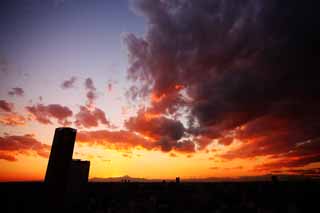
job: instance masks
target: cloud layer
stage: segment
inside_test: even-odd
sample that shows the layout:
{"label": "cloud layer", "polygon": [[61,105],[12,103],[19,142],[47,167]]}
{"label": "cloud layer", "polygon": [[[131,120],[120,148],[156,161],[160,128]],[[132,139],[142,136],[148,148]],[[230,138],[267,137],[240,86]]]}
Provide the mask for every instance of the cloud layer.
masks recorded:
{"label": "cloud layer", "polygon": [[21,136],[13,135],[5,135],[7,136],[0,137],[0,159],[10,161],[17,161],[17,156],[22,155],[28,155],[26,156],[34,155],[46,158],[49,156],[50,146],[42,143],[37,140],[31,135],[25,135]]}
{"label": "cloud layer", "polygon": [[0,110],[6,112],[11,112],[13,111],[13,107],[14,107],[13,103],[10,103],[4,100],[0,100]]}
{"label": "cloud layer", "polygon": [[71,123],[67,120],[67,119],[73,115],[73,112],[68,107],[59,105],[60,104],[51,104],[47,105],[39,104],[35,104],[37,105],[30,106],[26,106],[26,110],[31,114],[32,114],[37,121],[43,124],[52,124],[52,119],[56,119],[60,125],[67,125]]}
{"label": "cloud layer", "polygon": [[61,83],[61,88],[64,89],[68,89],[73,88],[75,83],[76,83],[77,78],[73,76],[74,77],[72,77],[68,80],[63,81],[62,85]]}
{"label": "cloud layer", "polygon": [[98,108],[91,109],[85,106],[80,106],[80,110],[75,116],[76,120],[75,123],[78,128],[83,128],[81,127],[87,128],[98,127],[100,123],[101,124],[108,126],[110,126],[110,122],[108,121],[104,112],[104,111]]}
{"label": "cloud layer", "polygon": [[[319,143],[320,116],[319,111],[320,103],[319,90],[318,57],[316,53],[320,46],[319,38],[320,34],[317,11],[312,5],[293,0],[278,1],[274,0],[215,1],[157,1],[137,0],[133,2],[133,9],[147,19],[147,32],[143,38],[129,33],[125,38],[129,53],[129,63],[128,76],[135,84],[129,93],[132,99],[151,97],[151,106],[146,110],[154,113],[179,118],[179,113],[183,110],[188,113],[188,124],[180,135],[205,139],[201,146],[206,146],[215,139],[225,146],[232,144],[232,138],[242,141],[240,148],[221,155],[226,159],[249,158],[256,156],[273,156],[281,167],[280,156],[295,150],[298,145],[307,141],[317,147]],[[319,151],[315,149],[306,152],[297,152],[298,162],[288,156],[286,165],[305,165],[311,162],[319,162]],[[127,126],[135,131],[142,131],[154,137],[159,130],[149,123],[142,122],[139,116],[130,119]],[[163,135],[175,135],[176,128],[170,128],[168,133],[165,127],[161,129]],[[201,143],[201,140],[192,140],[196,143]],[[301,145],[301,149],[308,149]]]}
{"label": "cloud layer", "polygon": [[90,145],[98,145],[102,147],[110,149],[123,150],[129,150],[133,148],[143,148],[147,150],[161,150],[166,152],[173,151],[186,153],[187,152],[193,152],[193,147],[194,149],[193,143],[186,142],[180,144],[174,143],[170,140],[158,141],[152,139],[136,133],[132,131],[121,130],[117,131],[101,130],[94,131],[81,131],[77,133],[77,140],[78,142]]}
{"label": "cloud layer", "polygon": [[87,105],[88,107],[92,107],[94,106],[94,102],[97,98],[96,87],[95,87],[92,79],[91,78],[87,78],[85,81],[85,88],[87,92],[86,94],[87,100]]}
{"label": "cloud layer", "polygon": [[11,126],[15,126],[24,125],[26,120],[27,119],[23,116],[14,111],[14,104],[5,100],[0,100],[0,124]]}
{"label": "cloud layer", "polygon": [[23,96],[24,94],[24,90],[22,88],[16,87],[17,88],[12,88],[8,93],[9,96]]}

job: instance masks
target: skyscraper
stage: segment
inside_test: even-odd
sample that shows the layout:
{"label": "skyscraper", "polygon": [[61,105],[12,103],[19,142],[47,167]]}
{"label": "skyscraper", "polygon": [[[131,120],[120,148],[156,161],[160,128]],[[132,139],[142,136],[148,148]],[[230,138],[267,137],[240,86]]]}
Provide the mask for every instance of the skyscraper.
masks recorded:
{"label": "skyscraper", "polygon": [[176,182],[177,184],[180,183],[180,177],[176,177]]}
{"label": "skyscraper", "polygon": [[69,205],[72,205],[74,201],[80,199],[86,187],[88,180],[90,165],[90,161],[72,160],[73,151],[76,137],[76,129],[68,128],[65,127],[56,129],[52,145],[45,178],[45,182],[47,187],[48,204],[52,210],[58,210]]}
{"label": "skyscraper", "polygon": [[71,192],[81,192],[81,190],[83,190],[88,181],[89,170],[90,166],[90,161],[84,161],[77,159],[73,159],[71,162],[70,169],[69,167],[68,184],[68,191]]}
{"label": "skyscraper", "polygon": [[45,183],[61,189],[65,189],[67,185],[70,165],[71,165],[72,158],[76,135],[76,129],[68,128],[56,128],[54,137],[51,149],[48,165],[45,178]]}

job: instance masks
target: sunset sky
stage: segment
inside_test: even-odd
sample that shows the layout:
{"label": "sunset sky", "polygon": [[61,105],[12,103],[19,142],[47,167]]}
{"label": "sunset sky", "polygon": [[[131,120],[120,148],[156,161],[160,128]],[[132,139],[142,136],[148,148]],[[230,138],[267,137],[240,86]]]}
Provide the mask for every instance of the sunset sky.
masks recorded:
{"label": "sunset sky", "polygon": [[0,4],[0,181],[33,180],[43,180],[55,128],[68,125],[78,130],[73,158],[91,160],[90,177],[115,177],[127,175],[134,177],[170,179],[175,177],[190,178],[257,176],[268,174],[290,174],[319,175],[320,161],[320,95],[319,70],[320,28],[314,5],[294,0],[202,0],[2,0]]}

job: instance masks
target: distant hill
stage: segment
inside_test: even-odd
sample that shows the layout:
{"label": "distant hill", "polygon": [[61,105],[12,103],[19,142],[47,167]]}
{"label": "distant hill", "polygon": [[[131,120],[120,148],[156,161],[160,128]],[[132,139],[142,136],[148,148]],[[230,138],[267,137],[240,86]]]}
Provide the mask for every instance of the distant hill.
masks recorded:
{"label": "distant hill", "polygon": [[118,177],[114,177],[100,178],[96,177],[89,180],[92,182],[121,182],[125,181],[136,182],[159,182],[163,180],[156,179],[152,179],[138,178],[131,177],[127,175],[126,176]]}
{"label": "distant hill", "polygon": [[[269,174],[271,175],[251,176],[245,176],[232,178],[230,177],[219,177],[197,178],[191,178],[181,179],[182,182],[242,182],[263,181],[271,181],[271,176],[273,175]],[[122,182],[126,181],[133,182],[161,182],[164,180],[162,179],[153,179],[139,178],[131,177],[127,175],[119,177],[117,177],[97,178],[99,177],[92,178],[91,177],[90,182]],[[277,175],[278,179],[281,181],[299,181],[311,179],[310,177],[299,175]],[[166,180],[164,181],[171,182],[176,181],[173,179],[164,179]]]}

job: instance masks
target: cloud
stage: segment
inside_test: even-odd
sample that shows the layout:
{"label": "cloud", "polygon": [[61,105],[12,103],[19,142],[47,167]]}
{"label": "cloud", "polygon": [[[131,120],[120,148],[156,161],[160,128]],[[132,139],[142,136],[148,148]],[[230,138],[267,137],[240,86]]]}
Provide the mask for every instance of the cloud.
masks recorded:
{"label": "cloud", "polygon": [[234,167],[225,167],[227,168],[221,167],[211,167],[208,169],[217,170],[226,170],[226,171],[230,170],[234,171],[235,170],[241,170],[244,168],[241,166],[236,166]]}
{"label": "cloud", "polygon": [[[177,141],[175,140],[169,140],[166,138],[161,138],[159,142],[156,144],[160,145],[161,150],[165,152],[168,152],[173,150],[177,152],[184,153],[192,153],[196,151],[195,149],[196,149],[194,141],[185,139]],[[187,157],[191,157],[191,155],[187,155]]]}
{"label": "cloud", "polygon": [[[317,81],[319,75],[317,71],[318,59],[314,52],[320,50],[317,10],[310,4],[304,4],[296,0],[258,0],[230,1],[218,0],[158,1],[136,0],[132,3],[135,11],[146,18],[147,30],[144,37],[138,37],[133,34],[127,34],[124,40],[128,48],[129,58],[128,76],[133,85],[128,93],[132,100],[151,99],[147,111],[163,116],[167,116],[180,118],[181,109],[187,114],[188,124],[184,132],[199,139],[203,149],[215,139],[224,146],[229,146],[236,139],[242,143],[241,147],[224,154],[223,158],[248,158],[258,156],[271,156],[275,158],[281,155],[287,156],[282,165],[305,165],[310,162],[320,161],[317,157],[318,149],[311,154],[306,155],[300,150],[295,157],[301,160],[291,160],[286,154],[305,141],[319,139],[320,116],[318,112],[320,105],[320,94],[314,91],[320,91],[320,86]],[[139,125],[138,131],[146,132],[154,137],[154,127]],[[139,120],[139,116],[131,120]]]}
{"label": "cloud", "polygon": [[99,126],[99,124],[104,124],[102,125],[110,126],[110,122],[107,119],[105,113],[101,109],[97,108],[91,109],[85,106],[80,106],[80,110],[75,116],[76,119],[75,124],[80,128],[84,127],[85,128],[90,128]]}
{"label": "cloud", "polygon": [[8,73],[9,67],[9,63],[7,59],[4,55],[1,54],[0,57],[0,72],[4,74],[4,73]]}
{"label": "cloud", "polygon": [[72,76],[69,80],[65,80],[61,85],[61,88],[64,89],[66,89],[73,88],[75,83],[77,79],[77,78],[73,76],[73,78]]}
{"label": "cloud", "polygon": [[96,89],[94,85],[93,80],[91,78],[87,78],[85,81],[85,88],[87,91],[86,98],[87,96],[87,106],[90,107],[94,106],[94,101],[96,100],[97,96]]}
{"label": "cloud", "polygon": [[9,135],[1,137],[0,138],[0,159],[6,160],[9,161],[17,161],[17,156],[22,155],[34,155],[46,158],[48,157],[50,149],[50,146],[42,143],[37,140],[31,135],[15,136],[17,135]]}
{"label": "cloud", "polygon": [[301,167],[312,163],[319,162],[320,160],[320,154],[316,154],[318,155],[311,156],[307,156],[299,158],[294,159],[282,158],[281,160],[281,158],[274,162],[266,163],[260,165],[255,167],[254,170],[257,171],[269,171],[275,169],[289,168],[293,167],[293,168],[297,167]]}
{"label": "cloud", "polygon": [[94,85],[93,80],[91,78],[87,78],[85,81],[85,87],[88,91],[89,90],[95,91],[96,89]]}
{"label": "cloud", "polygon": [[137,147],[142,147],[150,150],[154,146],[152,142],[139,135],[129,131],[122,130],[118,131],[98,130],[96,131],[81,131],[77,133],[77,140],[81,143],[86,143],[92,145],[99,145],[112,149],[126,149],[126,150]]}
{"label": "cloud", "polygon": [[132,117],[125,122],[125,127],[131,131],[136,132],[153,140],[157,142],[155,143],[160,147],[163,152],[168,152],[174,149],[181,152],[195,152],[195,144],[189,140],[183,139],[185,129],[181,122],[176,120],[171,119],[155,114],[143,110],[139,110],[137,117]]}
{"label": "cloud", "polygon": [[53,104],[45,105],[41,104],[37,104],[32,106],[27,106],[25,107],[28,112],[32,114],[37,121],[43,124],[52,124],[52,119],[57,119],[58,123],[62,125],[69,124],[69,121],[67,119],[73,115],[73,113],[68,107],[59,105],[60,104]]}
{"label": "cloud", "polygon": [[261,171],[279,169],[283,168],[300,167],[313,163],[319,162],[320,160],[320,154],[318,150],[320,150],[320,138],[316,138],[318,139],[310,140],[306,141],[297,145],[286,152],[284,153],[280,153],[279,155],[273,156],[273,161],[268,163],[263,163],[259,165],[254,169],[256,170],[263,170]]}
{"label": "cloud", "polygon": [[6,101],[4,100],[0,100],[0,124],[12,126],[17,126],[24,125],[26,120],[27,119],[23,116],[14,111],[14,104]]}
{"label": "cloud", "polygon": [[310,111],[304,113],[311,114],[307,116],[302,112],[287,112],[287,116],[264,116],[248,123],[234,132],[236,138],[242,141],[242,144],[237,148],[224,153],[221,157],[228,159],[241,158],[251,158],[257,156],[261,156],[268,155],[277,160],[277,161],[270,164],[265,164],[261,167],[268,167],[273,168],[285,166],[289,167],[296,166],[303,166],[313,162],[317,162],[319,154],[320,144],[318,133],[319,124],[306,125],[308,122],[312,123],[313,118],[312,111],[315,113],[317,109],[310,109]]}
{"label": "cloud", "polygon": [[13,96],[23,96],[24,94],[24,90],[22,88],[16,87],[17,88],[12,88],[8,93],[8,95]]}
{"label": "cloud", "polygon": [[9,112],[11,113],[1,114],[0,117],[0,124],[11,126],[21,126],[25,125],[27,119],[23,116],[18,114],[19,113],[13,112]]}
{"label": "cloud", "polygon": [[154,114],[148,114],[148,112],[140,111],[139,110],[137,117],[131,117],[127,122],[126,120],[125,125],[129,130],[141,133],[142,134],[150,137],[156,140],[158,140],[163,137],[166,137],[174,140],[178,140],[182,137],[184,132],[184,128],[182,124],[178,121],[173,120],[162,116],[152,115]]}
{"label": "cloud", "polygon": [[10,103],[4,100],[0,100],[0,110],[4,111],[5,112],[12,112],[14,107],[13,103]]}
{"label": "cloud", "polygon": [[10,161],[14,162],[12,161],[17,161],[17,158],[15,156],[3,153],[0,152],[0,159]]}
{"label": "cloud", "polygon": [[194,151],[194,144],[186,142],[181,144],[173,143],[170,150],[164,149],[162,144],[160,142],[131,131],[123,130],[116,131],[102,130],[95,131],[79,131],[77,134],[77,142],[84,143],[90,145],[99,145],[106,148],[110,149],[123,150],[129,150],[137,148],[143,148],[149,150],[161,150],[165,152],[172,150],[183,153],[192,152]]}
{"label": "cloud", "polygon": [[110,81],[107,85],[107,90],[109,93],[112,92],[113,85]]}
{"label": "cloud", "polygon": [[294,174],[310,176],[320,176],[320,168],[313,168],[311,169],[295,169],[279,170],[275,170],[271,172],[274,173],[278,173],[280,174],[285,173]]}

